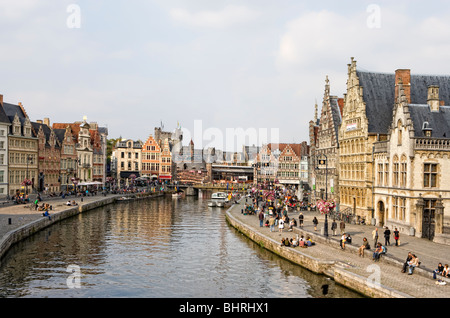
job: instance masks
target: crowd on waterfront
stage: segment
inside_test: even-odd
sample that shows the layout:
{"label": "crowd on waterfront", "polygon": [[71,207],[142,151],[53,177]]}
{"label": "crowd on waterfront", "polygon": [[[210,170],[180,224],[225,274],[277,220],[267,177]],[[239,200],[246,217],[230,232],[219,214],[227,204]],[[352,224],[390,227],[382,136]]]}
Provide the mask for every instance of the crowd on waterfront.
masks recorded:
{"label": "crowd on waterfront", "polygon": [[[317,205],[305,203],[298,199],[295,188],[285,187],[260,188],[249,189],[245,202],[245,207],[241,213],[258,216],[260,227],[268,228],[270,232],[279,232],[280,237],[280,245],[288,247],[310,247],[315,245],[310,236],[306,237],[297,235],[290,238],[283,235],[284,232],[292,232],[294,227],[302,228],[304,225],[304,211],[315,211]],[[362,244],[356,245],[359,257],[365,257],[365,253],[368,252],[374,262],[378,262],[384,254],[386,255],[389,246],[400,247],[400,231],[395,227],[392,232],[386,225],[381,231],[377,226],[372,232],[372,247],[367,237],[363,237]],[[350,233],[346,232],[345,227],[345,220],[340,220],[332,219],[331,224],[332,236],[340,236],[339,243],[341,249],[345,250],[347,244],[356,244],[353,239]],[[415,253],[409,252],[400,271],[409,275],[413,275],[415,269],[421,265],[419,258]],[[450,270],[448,264],[443,265],[441,262],[433,272],[433,278],[436,279],[445,277],[450,279]],[[312,219],[314,231],[318,231],[319,221],[315,215]],[[291,212],[298,213],[297,218],[293,217]],[[439,279],[437,283],[446,284],[445,282]],[[395,240],[391,246],[391,236]],[[384,239],[384,245],[380,240],[382,236]]]}

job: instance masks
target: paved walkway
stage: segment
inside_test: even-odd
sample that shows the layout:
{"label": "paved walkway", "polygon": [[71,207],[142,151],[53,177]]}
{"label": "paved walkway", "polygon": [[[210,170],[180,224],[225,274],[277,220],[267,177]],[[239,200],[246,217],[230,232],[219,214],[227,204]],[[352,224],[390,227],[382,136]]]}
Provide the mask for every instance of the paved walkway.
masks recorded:
{"label": "paved walkway", "polygon": [[[5,234],[22,226],[32,222],[38,219],[43,218],[42,211],[36,211],[32,202],[27,204],[11,205],[0,207],[0,238],[3,238]],[[57,198],[45,198],[38,204],[49,203],[53,209],[49,212],[50,214],[59,212],[70,207],[66,206],[65,204],[68,200],[72,201],[73,199],[79,205],[80,205],[106,198],[102,195],[99,194],[95,196],[80,197],[70,196],[63,199],[59,197]],[[105,197],[119,196],[121,195],[114,195],[110,194]]]}
{"label": "paved walkway", "polygon": [[[318,238],[324,238],[320,230],[324,223],[324,216],[317,212],[302,211],[304,218],[304,224],[303,231],[305,236],[310,235],[316,238],[317,244],[309,248],[298,248],[301,252],[325,261],[336,261],[338,266],[363,277],[369,278],[374,276],[373,264],[379,265],[381,285],[413,297],[424,298],[450,298],[450,280],[447,280],[447,285],[437,285],[436,280],[432,279],[432,271],[436,268],[438,263],[450,264],[450,246],[438,244],[425,239],[404,235],[400,236],[401,245],[396,247],[392,244],[394,241],[391,235],[391,246],[388,246],[388,254],[380,261],[375,263],[372,259],[372,251],[366,251],[366,257],[358,257],[357,248],[361,245],[363,237],[367,237],[373,249],[372,232],[375,226],[346,224],[345,232],[350,233],[353,238],[352,247],[347,247],[345,251],[339,248],[340,235],[333,237],[330,228],[329,233],[330,241],[336,244],[322,244]],[[255,215],[243,215],[241,211],[245,205],[245,199],[243,199],[229,211],[233,216],[253,229],[281,243],[281,237],[294,238],[301,232],[298,228],[291,232],[285,230],[280,234],[277,227],[275,232],[270,232],[269,228],[259,226],[259,218]],[[415,254],[421,262],[420,269],[415,271],[413,275],[401,272],[402,266],[409,251]],[[312,220],[315,215],[320,222],[315,232]],[[299,212],[293,211],[288,213],[288,217],[298,219]],[[380,241],[384,245],[383,231],[379,229]],[[332,223],[329,219],[329,229]]]}

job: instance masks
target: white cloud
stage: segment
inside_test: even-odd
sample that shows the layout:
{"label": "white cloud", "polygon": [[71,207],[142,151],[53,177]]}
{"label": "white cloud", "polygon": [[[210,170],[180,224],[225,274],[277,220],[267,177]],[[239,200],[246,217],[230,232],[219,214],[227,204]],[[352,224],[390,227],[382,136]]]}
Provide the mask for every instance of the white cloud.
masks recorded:
{"label": "white cloud", "polygon": [[245,6],[230,5],[218,11],[203,11],[192,13],[185,9],[177,8],[170,10],[170,16],[174,20],[190,26],[214,28],[226,28],[238,24],[245,23],[259,17],[259,12],[250,9]]}

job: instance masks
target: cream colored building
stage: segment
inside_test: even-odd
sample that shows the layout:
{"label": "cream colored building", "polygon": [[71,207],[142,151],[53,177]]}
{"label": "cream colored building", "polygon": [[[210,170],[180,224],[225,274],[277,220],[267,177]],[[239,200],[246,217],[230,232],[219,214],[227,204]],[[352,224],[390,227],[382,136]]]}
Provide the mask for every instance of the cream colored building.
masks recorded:
{"label": "cream colored building", "polygon": [[375,168],[374,181],[374,195],[376,224],[385,225],[392,229],[396,227],[402,232],[442,243],[450,244],[450,179],[448,178],[450,169],[450,105],[450,87],[450,76],[412,75],[409,70],[399,70],[394,74],[387,75],[395,81],[394,101],[395,105],[391,114],[391,119],[386,141],[381,141],[374,143],[374,162]]}

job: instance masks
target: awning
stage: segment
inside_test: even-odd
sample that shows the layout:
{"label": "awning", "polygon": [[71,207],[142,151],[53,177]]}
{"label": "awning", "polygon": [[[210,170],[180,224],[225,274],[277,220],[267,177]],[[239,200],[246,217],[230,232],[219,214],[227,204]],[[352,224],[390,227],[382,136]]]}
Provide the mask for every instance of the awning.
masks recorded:
{"label": "awning", "polygon": [[159,176],[159,179],[170,179],[173,177],[169,176]]}
{"label": "awning", "polygon": [[83,186],[96,185],[100,185],[104,184],[102,182],[94,181],[92,182],[88,182],[78,183],[77,186]]}

